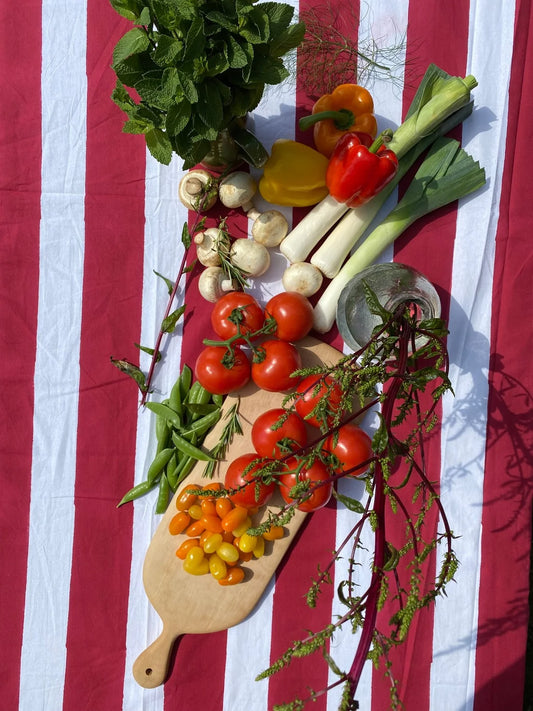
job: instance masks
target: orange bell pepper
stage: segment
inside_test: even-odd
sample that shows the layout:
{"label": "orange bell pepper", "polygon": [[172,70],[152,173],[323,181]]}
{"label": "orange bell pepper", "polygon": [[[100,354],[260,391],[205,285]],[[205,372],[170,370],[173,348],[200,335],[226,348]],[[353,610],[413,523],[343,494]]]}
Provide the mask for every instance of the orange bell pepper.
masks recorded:
{"label": "orange bell pepper", "polygon": [[327,94],[318,99],[314,105],[310,116],[303,117],[299,122],[299,126],[302,131],[313,126],[313,136],[316,149],[326,157],[330,157],[339,139],[347,132],[359,132],[369,134],[373,140],[377,133],[377,122],[374,113],[374,108],[372,96],[365,88],[355,84],[341,84],[331,94]]}

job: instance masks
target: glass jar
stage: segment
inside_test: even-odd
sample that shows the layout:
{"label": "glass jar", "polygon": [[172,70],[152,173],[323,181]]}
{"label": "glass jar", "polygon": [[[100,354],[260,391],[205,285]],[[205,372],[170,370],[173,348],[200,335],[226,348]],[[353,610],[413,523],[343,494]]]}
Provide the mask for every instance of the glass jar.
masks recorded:
{"label": "glass jar", "polygon": [[[341,293],[337,307],[337,324],[341,336],[347,345],[355,351],[367,344],[371,337],[373,329],[381,323],[380,317],[371,313],[366,300],[363,282],[374,292],[380,304],[387,310],[392,312],[403,302],[409,303],[416,312],[417,322],[432,318],[439,318],[441,313],[440,299],[434,287],[424,275],[409,266],[398,263],[386,263],[371,266],[361,272],[349,281]],[[426,341],[421,335],[414,343],[417,349]]]}

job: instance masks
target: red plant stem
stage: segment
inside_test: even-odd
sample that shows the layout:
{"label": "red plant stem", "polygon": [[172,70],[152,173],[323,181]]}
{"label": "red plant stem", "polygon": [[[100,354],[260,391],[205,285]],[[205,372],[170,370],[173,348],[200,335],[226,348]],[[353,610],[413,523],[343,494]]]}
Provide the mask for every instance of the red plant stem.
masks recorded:
{"label": "red plant stem", "polygon": [[[160,327],[152,356],[149,370],[146,379],[145,388],[142,393],[141,400],[141,405],[145,404],[149,392],[160,350],[161,344],[165,331]],[[167,303],[166,309],[161,324],[162,324],[170,314],[173,303],[176,296],[185,267],[188,254],[188,249],[185,249],[180,265],[177,277]]]}
{"label": "red plant stem", "polygon": [[[369,595],[365,609],[365,617],[359,642],[354,659],[347,678],[353,696],[356,690],[374,638],[378,608],[378,601],[385,560],[386,544],[385,517],[385,504],[386,500],[384,475],[382,467],[378,458],[374,473],[374,512],[376,520],[373,571],[369,589]],[[394,377],[383,404],[383,420],[388,432],[390,432],[396,398],[401,385],[401,379]],[[405,371],[408,355],[409,333],[411,329],[402,327],[399,338],[398,370],[401,374]]]}

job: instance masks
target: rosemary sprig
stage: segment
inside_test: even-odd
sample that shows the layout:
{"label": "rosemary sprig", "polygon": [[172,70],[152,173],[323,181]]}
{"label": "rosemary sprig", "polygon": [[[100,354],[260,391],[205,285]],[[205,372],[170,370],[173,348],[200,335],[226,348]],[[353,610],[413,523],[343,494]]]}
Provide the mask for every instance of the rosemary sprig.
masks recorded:
{"label": "rosemary sprig", "polygon": [[242,435],[243,432],[238,413],[239,404],[237,401],[229,408],[224,417],[227,421],[222,430],[219,440],[213,448],[210,453],[214,461],[209,461],[206,465],[203,474],[204,477],[212,478],[216,466],[219,461],[224,458],[228,448],[236,435]]}

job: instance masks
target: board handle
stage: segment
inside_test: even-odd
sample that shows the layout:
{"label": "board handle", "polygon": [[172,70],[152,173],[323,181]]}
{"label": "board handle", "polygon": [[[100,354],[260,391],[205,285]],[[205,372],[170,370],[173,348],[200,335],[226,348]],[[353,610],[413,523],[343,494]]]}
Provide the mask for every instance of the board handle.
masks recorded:
{"label": "board handle", "polygon": [[163,627],[162,633],[152,644],[139,655],[133,665],[133,675],[138,684],[144,688],[154,688],[162,684],[166,679],[172,648],[177,638],[178,634],[171,634]]}

